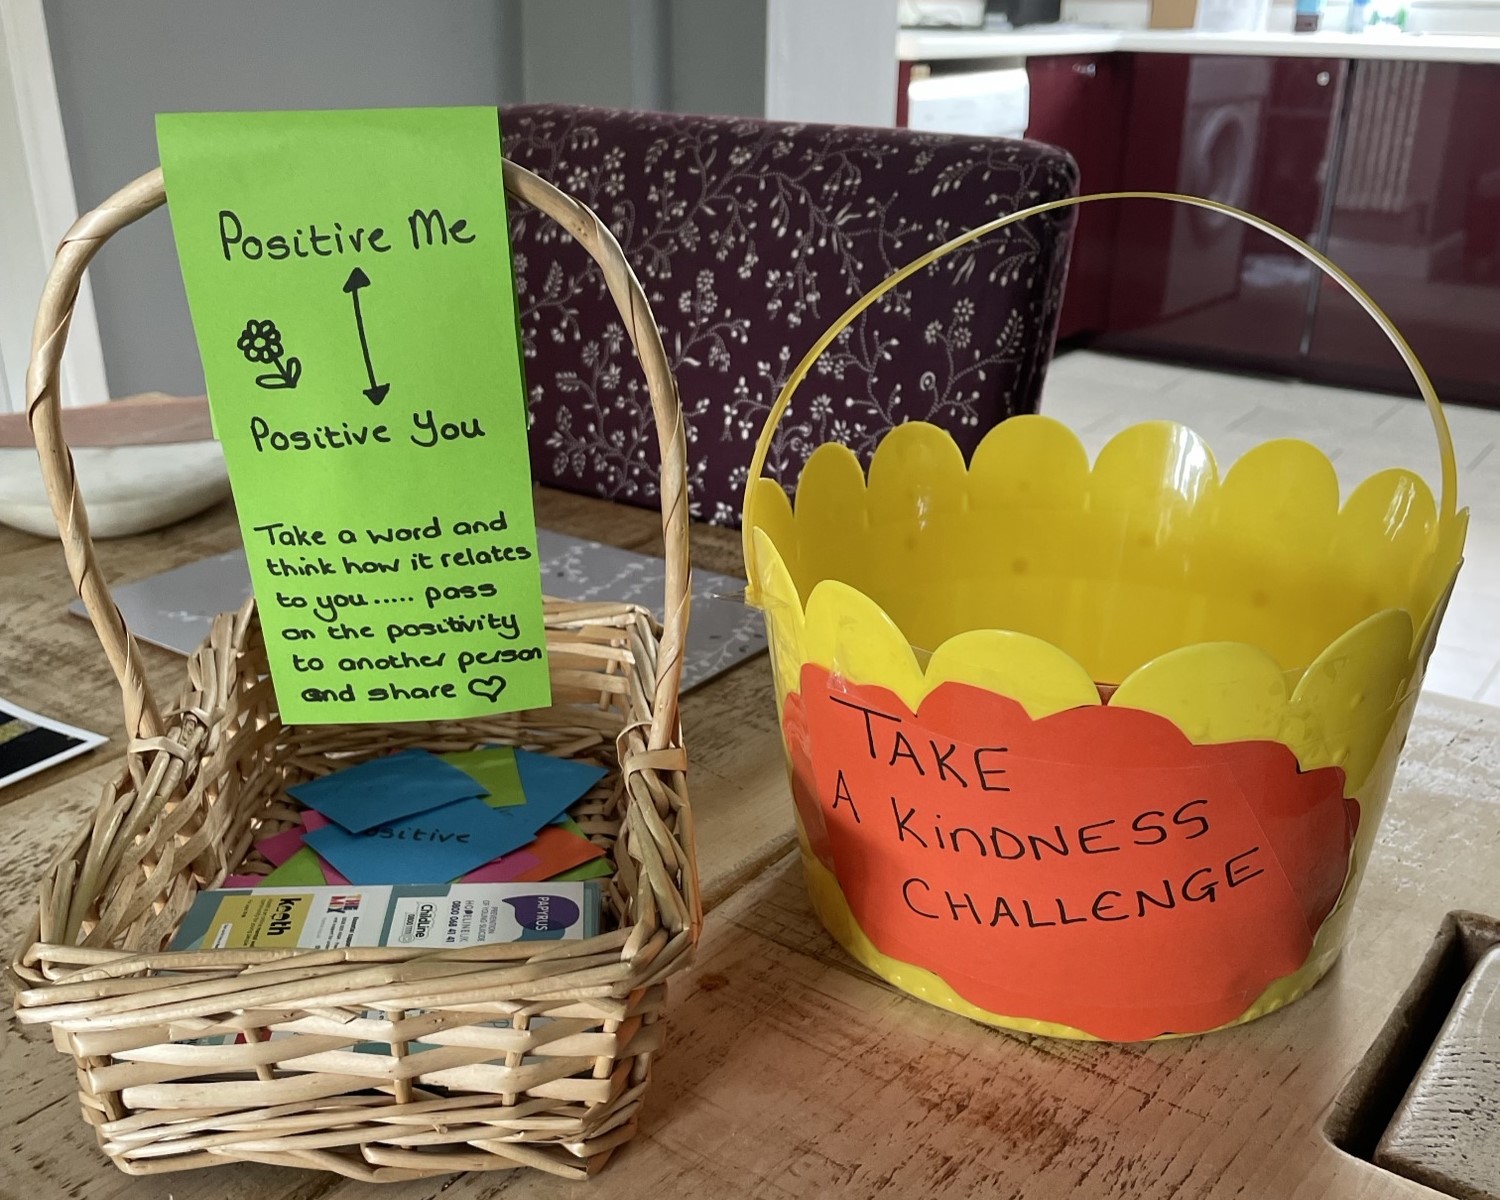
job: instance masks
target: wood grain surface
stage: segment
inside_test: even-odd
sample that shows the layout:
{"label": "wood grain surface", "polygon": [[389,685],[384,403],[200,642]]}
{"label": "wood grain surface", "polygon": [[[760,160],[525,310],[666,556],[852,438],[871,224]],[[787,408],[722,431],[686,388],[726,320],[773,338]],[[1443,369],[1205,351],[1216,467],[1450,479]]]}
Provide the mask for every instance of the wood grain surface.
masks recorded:
{"label": "wood grain surface", "polygon": [[[242,1166],[145,1178],[127,1178],[106,1162],[79,1116],[69,1062],[36,1030],[22,1035],[8,1018],[0,1058],[0,1198],[7,1200],[363,1200],[450,1200],[607,1195],[613,1200],[711,1194],[715,1200],[801,1196],[894,1197],[1431,1197],[1423,1187],[1335,1150],[1320,1133],[1329,1105],[1415,970],[1446,910],[1500,911],[1500,710],[1430,696],[1418,711],[1342,964],[1307,999],[1252,1025],[1194,1040],[1130,1046],[1059,1042],[994,1031],[907,998],[857,968],[816,925],[800,881],[767,660],[761,655],[687,696],[682,707],[705,895],[712,909],[696,964],[672,983],[666,1051],[658,1060],[642,1134],[590,1185],[516,1172],[375,1187],[280,1168]],[[57,545],[0,535],[0,623],[13,634],[0,645],[0,695],[110,733],[121,725],[114,688],[87,625],[63,612],[70,593]],[[118,743],[0,793],[1,935],[14,938],[42,865],[88,815],[119,754]],[[228,507],[159,534],[101,546],[113,579],[136,578],[236,544]],[[653,513],[545,491],[537,494],[540,525],[648,551],[660,536]],[[694,529],[695,560],[702,566],[737,571],[737,535],[725,530]],[[165,683],[183,661],[151,651],[150,668]]]}
{"label": "wood grain surface", "polygon": [[1495,948],[1477,965],[1376,1151],[1374,1161],[1408,1177],[1465,1200],[1500,1200],[1500,948]]}

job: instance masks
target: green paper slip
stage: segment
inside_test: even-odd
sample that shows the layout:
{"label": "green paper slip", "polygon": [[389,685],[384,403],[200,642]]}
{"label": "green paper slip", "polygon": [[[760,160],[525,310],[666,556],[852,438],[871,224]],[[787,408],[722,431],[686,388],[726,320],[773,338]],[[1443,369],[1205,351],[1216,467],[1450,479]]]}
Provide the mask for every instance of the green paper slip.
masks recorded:
{"label": "green paper slip", "polygon": [[231,478],[282,720],[289,723],[380,722],[465,718],[548,705],[550,696],[515,303],[494,108],[160,115],[156,126],[172,221],[215,423]]}
{"label": "green paper slip", "polygon": [[492,807],[510,807],[524,804],[526,799],[516,762],[514,748],[506,746],[497,746],[468,751],[447,753],[439,756],[446,762],[471,777],[488,791],[483,801]]}
{"label": "green paper slip", "polygon": [[606,877],[614,874],[614,864],[607,858],[596,858],[579,866],[551,877],[548,882],[566,882],[583,881]]}
{"label": "green paper slip", "polygon": [[303,847],[290,856],[278,867],[267,874],[258,886],[263,887],[311,886],[324,886],[329,882],[324,874],[318,855],[310,847]]}

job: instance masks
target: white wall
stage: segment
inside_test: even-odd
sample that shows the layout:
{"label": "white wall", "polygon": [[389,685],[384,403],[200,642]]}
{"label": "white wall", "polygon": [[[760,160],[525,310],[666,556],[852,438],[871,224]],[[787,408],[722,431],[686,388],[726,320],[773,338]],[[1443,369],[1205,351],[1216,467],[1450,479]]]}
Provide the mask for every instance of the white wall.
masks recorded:
{"label": "white wall", "polygon": [[[24,380],[37,301],[48,271],[57,239],[78,216],[53,78],[40,0],[0,0],[0,412],[24,407]],[[62,380],[63,403],[100,403],[108,398],[88,279],[79,292]]]}
{"label": "white wall", "polygon": [[31,314],[46,272],[40,234],[29,190],[26,157],[14,103],[14,87],[5,46],[5,29],[0,25],[0,412],[20,408]]}
{"label": "white wall", "polygon": [[894,47],[899,27],[897,0],[767,0],[766,115],[772,119],[888,126],[894,124],[896,108],[897,64]]}

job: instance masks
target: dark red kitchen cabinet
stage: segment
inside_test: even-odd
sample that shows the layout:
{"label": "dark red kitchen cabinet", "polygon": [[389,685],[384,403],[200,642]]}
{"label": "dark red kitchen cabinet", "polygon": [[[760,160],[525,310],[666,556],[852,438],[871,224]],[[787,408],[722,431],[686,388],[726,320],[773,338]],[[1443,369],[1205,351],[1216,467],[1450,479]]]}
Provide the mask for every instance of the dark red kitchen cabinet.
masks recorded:
{"label": "dark red kitchen cabinet", "polygon": [[[1329,59],[1201,55],[1139,54],[1130,56],[1130,99],[1121,183],[1126,190],[1172,191],[1219,200],[1265,217],[1306,240],[1316,242],[1347,63]],[[1285,246],[1223,214],[1153,201],[1128,201],[1121,204],[1105,335],[1098,344],[1119,350],[1293,372],[1300,371],[1314,285],[1312,268]]]}
{"label": "dark red kitchen cabinet", "polygon": [[[1066,149],[1079,165],[1082,192],[1113,191],[1119,183],[1124,140],[1127,90],[1121,55],[1037,57],[1026,62],[1031,99],[1027,137]],[[1105,328],[1113,250],[1119,213],[1117,205],[1102,203],[1079,207],[1066,291],[1058,331],[1059,339]]]}
{"label": "dark red kitchen cabinet", "polygon": [[[1500,405],[1500,65],[1358,61],[1351,84],[1341,154],[1333,184],[1327,253],[1365,288],[1404,333],[1445,399]],[[1353,300],[1331,283],[1319,286],[1308,357],[1309,374],[1355,385],[1413,391],[1410,377],[1393,348]]]}

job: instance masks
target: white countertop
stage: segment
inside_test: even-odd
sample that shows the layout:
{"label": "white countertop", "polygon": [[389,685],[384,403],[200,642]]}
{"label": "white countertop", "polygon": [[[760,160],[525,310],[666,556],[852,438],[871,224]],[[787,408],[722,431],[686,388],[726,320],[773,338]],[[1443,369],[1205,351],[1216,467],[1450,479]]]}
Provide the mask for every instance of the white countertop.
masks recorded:
{"label": "white countertop", "polygon": [[897,40],[898,58],[903,61],[1040,57],[1044,56],[1106,53],[1112,51],[1300,57],[1401,59],[1440,62],[1500,63],[1500,37],[1369,33],[1213,33],[1190,30],[1123,30],[1100,28],[1042,26],[1014,31],[956,30],[901,30]]}

